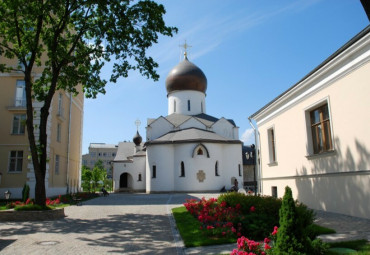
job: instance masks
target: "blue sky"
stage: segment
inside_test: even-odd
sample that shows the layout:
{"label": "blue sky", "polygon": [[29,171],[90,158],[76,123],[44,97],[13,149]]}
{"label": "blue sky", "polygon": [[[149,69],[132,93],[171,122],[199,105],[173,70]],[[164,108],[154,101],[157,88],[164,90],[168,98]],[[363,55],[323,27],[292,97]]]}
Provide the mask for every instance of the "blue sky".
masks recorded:
{"label": "blue sky", "polygon": [[[105,95],[98,95],[97,99],[86,99],[84,109],[83,152],[87,154],[89,143],[102,143],[117,144],[121,141],[130,141],[136,132],[135,122],[138,118],[142,122],[138,130],[145,140],[146,119],[167,115],[167,96],[165,86],[165,79],[170,70],[179,63],[182,53],[180,46],[185,40],[192,46],[188,53],[188,59],[202,69],[208,79],[208,84],[206,100],[207,114],[219,118],[223,117],[234,120],[239,128],[240,138],[247,144],[254,143],[248,117],[297,82],[349,40],[369,24],[368,20],[359,0],[309,0],[291,1],[257,0],[163,0],[158,2],[164,5],[166,9],[165,21],[167,25],[179,27],[178,33],[172,37],[161,37],[158,43],[149,50],[149,54],[159,63],[158,71],[160,78],[158,82],[141,77],[139,73],[131,72],[126,79],[119,79],[116,84],[107,84]],[[101,74],[108,79],[112,68],[108,63]]]}

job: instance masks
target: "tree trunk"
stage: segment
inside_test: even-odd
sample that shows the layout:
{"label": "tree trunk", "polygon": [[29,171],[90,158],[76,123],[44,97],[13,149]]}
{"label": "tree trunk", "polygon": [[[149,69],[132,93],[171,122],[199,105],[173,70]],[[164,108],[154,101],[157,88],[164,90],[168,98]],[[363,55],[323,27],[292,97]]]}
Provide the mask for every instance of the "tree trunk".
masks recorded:
{"label": "tree trunk", "polygon": [[41,171],[35,171],[36,182],[35,191],[35,204],[40,205],[42,206],[46,204],[46,198],[45,179],[45,174],[42,174]]}

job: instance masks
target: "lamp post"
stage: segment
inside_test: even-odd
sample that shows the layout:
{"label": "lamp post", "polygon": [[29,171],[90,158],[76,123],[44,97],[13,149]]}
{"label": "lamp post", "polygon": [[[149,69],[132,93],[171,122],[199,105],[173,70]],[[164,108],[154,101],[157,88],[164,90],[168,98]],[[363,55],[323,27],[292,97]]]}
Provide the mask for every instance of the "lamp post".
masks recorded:
{"label": "lamp post", "polygon": [[11,196],[11,192],[8,190],[4,192],[4,195],[7,202],[8,204],[8,200],[9,200]]}
{"label": "lamp post", "polygon": [[251,146],[252,150],[250,154],[251,154],[250,157],[251,155],[253,166],[254,182],[254,190],[256,196],[257,193],[257,187],[256,183],[257,185],[256,179],[255,164],[255,146],[253,143]]}

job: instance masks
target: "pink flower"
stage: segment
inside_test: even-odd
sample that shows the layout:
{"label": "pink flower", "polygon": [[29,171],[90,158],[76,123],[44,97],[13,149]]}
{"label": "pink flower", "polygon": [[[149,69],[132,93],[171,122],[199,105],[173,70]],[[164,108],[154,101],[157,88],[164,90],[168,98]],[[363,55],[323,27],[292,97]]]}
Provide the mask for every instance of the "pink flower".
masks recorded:
{"label": "pink flower", "polygon": [[236,233],[236,229],[233,227],[231,228],[232,232]]}
{"label": "pink flower", "polygon": [[265,242],[266,244],[270,242],[271,240],[269,238],[265,238],[264,240],[264,244]]}
{"label": "pink flower", "polygon": [[274,232],[273,230],[272,235],[276,235],[278,232],[278,228],[276,225],[274,228]]}

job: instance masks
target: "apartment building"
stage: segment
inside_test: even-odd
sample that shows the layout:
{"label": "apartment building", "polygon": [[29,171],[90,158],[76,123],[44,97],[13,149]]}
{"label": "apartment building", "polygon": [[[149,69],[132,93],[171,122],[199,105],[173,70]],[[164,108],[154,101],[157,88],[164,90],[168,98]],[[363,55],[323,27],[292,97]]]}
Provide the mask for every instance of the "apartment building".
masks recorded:
{"label": "apartment building", "polygon": [[[35,178],[25,123],[26,117],[26,102],[24,77],[22,72],[13,72],[11,73],[0,73],[0,169],[0,197],[4,197],[4,191],[9,190],[12,194],[12,198],[20,198],[24,184],[28,184],[31,188],[30,195],[34,197]],[[50,110],[50,114],[48,120],[48,162],[45,182],[47,196],[51,196],[79,190],[80,184],[81,155],[83,118],[83,110],[84,100],[81,86],[79,89],[80,92],[76,97],[64,91],[57,91],[54,96]],[[36,113],[34,121],[36,126],[39,120],[37,116],[43,102],[33,102],[33,106]],[[35,67],[33,77],[36,80],[40,75],[42,70]],[[0,62],[9,61],[9,65],[18,65],[17,60],[5,60],[3,57]]]}
{"label": "apartment building", "polygon": [[82,164],[92,169],[97,161],[100,160],[103,162],[104,167],[107,171],[108,178],[111,178],[112,174],[112,167],[111,163],[114,159],[116,156],[118,148],[118,145],[101,143],[90,143],[89,148],[89,153],[82,156]]}

